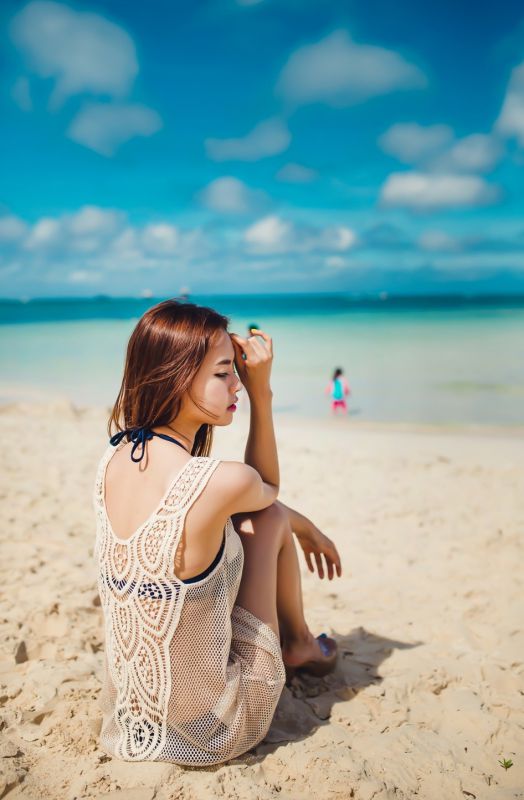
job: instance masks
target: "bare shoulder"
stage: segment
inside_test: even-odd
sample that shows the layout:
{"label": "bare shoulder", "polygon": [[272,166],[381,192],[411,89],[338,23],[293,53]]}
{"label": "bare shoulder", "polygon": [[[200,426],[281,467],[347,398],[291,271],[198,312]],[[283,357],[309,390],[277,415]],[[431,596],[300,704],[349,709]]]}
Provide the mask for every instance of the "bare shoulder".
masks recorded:
{"label": "bare shoulder", "polygon": [[221,461],[211,477],[210,484],[218,505],[227,515],[248,511],[255,511],[268,507],[278,497],[278,488],[263,481],[257,470],[245,463],[236,461]]}
{"label": "bare shoulder", "polygon": [[251,466],[242,462],[220,460],[218,465],[213,474],[212,481],[214,487],[217,492],[228,496],[232,496],[242,492],[261,481],[259,473]]}

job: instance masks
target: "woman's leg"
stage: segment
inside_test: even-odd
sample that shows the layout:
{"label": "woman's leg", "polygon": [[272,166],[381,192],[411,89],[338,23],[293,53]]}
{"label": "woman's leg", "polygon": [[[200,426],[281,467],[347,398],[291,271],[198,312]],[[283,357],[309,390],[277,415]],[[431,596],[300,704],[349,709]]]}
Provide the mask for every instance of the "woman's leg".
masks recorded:
{"label": "woman's leg", "polygon": [[[309,659],[325,659],[317,641],[309,630],[304,615],[299,564],[295,545],[287,513],[280,507],[274,504],[260,511],[233,515],[232,520],[236,530],[240,533],[244,552],[244,567],[236,603],[245,608],[272,628],[281,641],[284,662],[290,666],[297,666]],[[242,529],[255,532],[242,534]]]}
{"label": "woman's leg", "polygon": [[[238,605],[245,608],[271,627],[278,637],[280,632],[277,605],[278,573],[278,562],[288,524],[287,518],[281,509],[274,504],[260,511],[232,515],[232,521],[240,536],[244,552],[244,563],[241,581],[236,601]],[[243,529],[253,533],[242,533]]]}

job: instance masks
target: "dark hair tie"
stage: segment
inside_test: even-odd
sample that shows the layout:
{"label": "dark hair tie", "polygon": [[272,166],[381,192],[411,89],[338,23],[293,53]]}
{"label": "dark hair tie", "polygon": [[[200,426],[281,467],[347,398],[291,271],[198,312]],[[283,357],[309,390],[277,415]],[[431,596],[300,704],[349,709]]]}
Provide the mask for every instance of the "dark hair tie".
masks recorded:
{"label": "dark hair tie", "polygon": [[[123,439],[127,435],[129,441],[133,442],[133,446],[131,450],[131,460],[137,463],[141,461],[145,453],[145,445],[147,441],[153,438],[153,432],[145,426],[137,429],[127,429],[116,433],[111,437],[109,441],[111,445],[116,447]],[[134,453],[139,446],[141,446],[141,454],[136,458],[134,457]]]}

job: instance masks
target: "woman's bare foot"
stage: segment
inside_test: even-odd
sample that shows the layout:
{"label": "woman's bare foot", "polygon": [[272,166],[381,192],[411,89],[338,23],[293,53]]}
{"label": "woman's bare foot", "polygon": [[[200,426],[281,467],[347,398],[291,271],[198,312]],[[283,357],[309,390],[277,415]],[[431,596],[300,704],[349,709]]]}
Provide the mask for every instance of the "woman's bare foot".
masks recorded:
{"label": "woman's bare foot", "polygon": [[282,647],[282,655],[285,666],[290,671],[303,668],[319,675],[328,673],[335,665],[337,653],[337,645],[335,640],[323,634],[316,638],[308,631],[307,636],[298,640],[285,640]]}

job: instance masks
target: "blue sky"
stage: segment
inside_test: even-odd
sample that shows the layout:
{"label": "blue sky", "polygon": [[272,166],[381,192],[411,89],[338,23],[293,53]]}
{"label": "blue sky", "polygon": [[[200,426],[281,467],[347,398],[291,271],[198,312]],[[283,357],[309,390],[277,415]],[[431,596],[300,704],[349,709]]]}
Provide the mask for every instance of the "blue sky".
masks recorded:
{"label": "blue sky", "polygon": [[173,296],[183,287],[194,293],[295,292],[324,291],[428,293],[524,290],[524,10],[518,2],[472,4],[468,2],[313,2],[304,0],[211,0],[204,2],[100,2],[79,4],[3,2],[0,20],[3,68],[0,89],[2,120],[0,219],[0,295],[8,297],[152,293]]}

